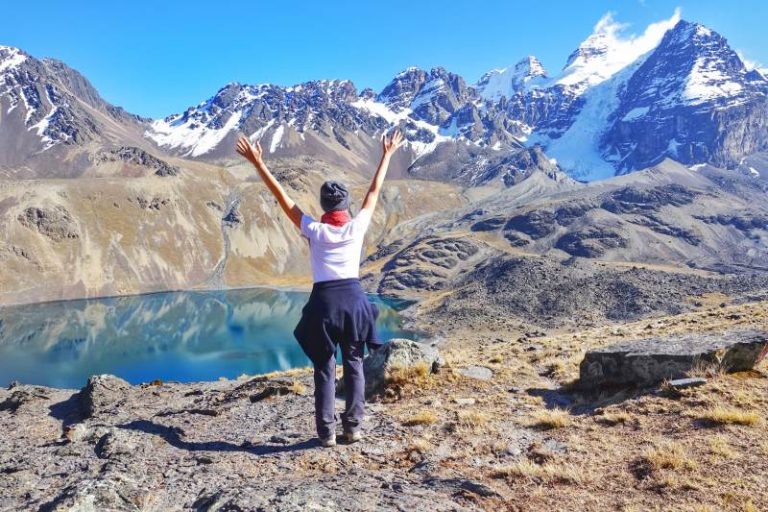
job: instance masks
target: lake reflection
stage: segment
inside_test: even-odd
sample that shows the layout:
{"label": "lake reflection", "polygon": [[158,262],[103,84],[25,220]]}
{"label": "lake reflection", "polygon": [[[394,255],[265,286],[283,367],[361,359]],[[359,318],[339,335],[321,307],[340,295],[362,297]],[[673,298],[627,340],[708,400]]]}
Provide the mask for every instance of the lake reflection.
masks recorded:
{"label": "lake reflection", "polygon": [[[242,374],[256,374],[310,365],[292,334],[309,294],[258,288],[226,291],[170,292],[126,297],[67,301],[0,308],[0,386],[15,381],[67,388],[81,388],[91,374],[113,373],[135,384],[156,379],[182,381],[216,380],[220,377],[234,378]],[[405,336],[394,303],[374,297],[381,311],[378,326],[383,339]]]}

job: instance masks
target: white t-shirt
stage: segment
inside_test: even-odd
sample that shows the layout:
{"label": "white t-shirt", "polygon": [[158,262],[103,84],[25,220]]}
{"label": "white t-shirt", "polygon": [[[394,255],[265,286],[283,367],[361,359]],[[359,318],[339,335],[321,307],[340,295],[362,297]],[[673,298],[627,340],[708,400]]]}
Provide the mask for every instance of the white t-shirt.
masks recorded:
{"label": "white t-shirt", "polygon": [[351,221],[340,227],[315,221],[312,217],[304,214],[301,220],[301,233],[309,240],[311,265],[314,282],[318,282],[359,277],[359,271],[363,240],[371,220],[371,211],[362,209]]}

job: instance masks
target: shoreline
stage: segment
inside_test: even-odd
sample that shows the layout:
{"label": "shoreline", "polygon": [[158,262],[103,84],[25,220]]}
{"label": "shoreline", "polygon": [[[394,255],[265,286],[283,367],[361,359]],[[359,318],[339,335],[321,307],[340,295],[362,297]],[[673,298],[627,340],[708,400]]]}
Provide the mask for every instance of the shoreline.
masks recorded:
{"label": "shoreline", "polygon": [[51,304],[63,302],[112,299],[169,293],[192,292],[221,292],[252,289],[259,288],[290,292],[309,292],[311,288],[301,286],[291,285],[255,284],[254,285],[240,286],[221,288],[206,288],[202,287],[182,288],[174,288],[162,290],[157,290],[133,293],[106,295],[98,295],[83,297],[53,299],[49,300],[26,302],[16,302],[0,303],[0,309],[41,304]]}

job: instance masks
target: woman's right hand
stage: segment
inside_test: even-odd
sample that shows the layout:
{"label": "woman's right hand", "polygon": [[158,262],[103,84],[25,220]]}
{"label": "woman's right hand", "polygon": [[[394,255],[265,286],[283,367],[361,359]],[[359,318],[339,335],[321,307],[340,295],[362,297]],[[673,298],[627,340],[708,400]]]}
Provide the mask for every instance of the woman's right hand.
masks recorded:
{"label": "woman's right hand", "polygon": [[255,165],[262,161],[262,148],[259,141],[257,141],[255,146],[251,144],[247,137],[241,135],[237,142],[236,151],[250,162]]}
{"label": "woman's right hand", "polygon": [[395,129],[389,138],[385,133],[382,139],[382,144],[383,150],[385,155],[391,155],[400,147],[405,143],[404,137],[400,129]]}

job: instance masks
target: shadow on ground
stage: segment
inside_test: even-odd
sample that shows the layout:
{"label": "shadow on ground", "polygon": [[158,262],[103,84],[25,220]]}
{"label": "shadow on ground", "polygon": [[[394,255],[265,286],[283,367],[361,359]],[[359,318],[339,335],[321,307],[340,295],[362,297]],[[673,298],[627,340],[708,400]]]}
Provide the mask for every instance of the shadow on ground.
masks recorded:
{"label": "shadow on ground", "polygon": [[190,442],[182,439],[183,431],[176,427],[165,426],[146,420],[137,420],[117,426],[119,428],[138,431],[158,436],[174,447],[190,451],[215,451],[228,452],[241,451],[257,455],[267,455],[279,453],[292,452],[313,448],[320,447],[320,442],[315,438],[291,444],[277,445],[244,443],[240,445],[224,441]]}
{"label": "shadow on ground", "polygon": [[543,399],[548,409],[565,409],[573,415],[580,415],[593,414],[595,409],[621,403],[645,395],[658,393],[658,388],[621,387],[590,390],[576,389],[569,386],[563,386],[555,389],[537,388],[530,388],[526,390],[529,395],[539,397]]}

